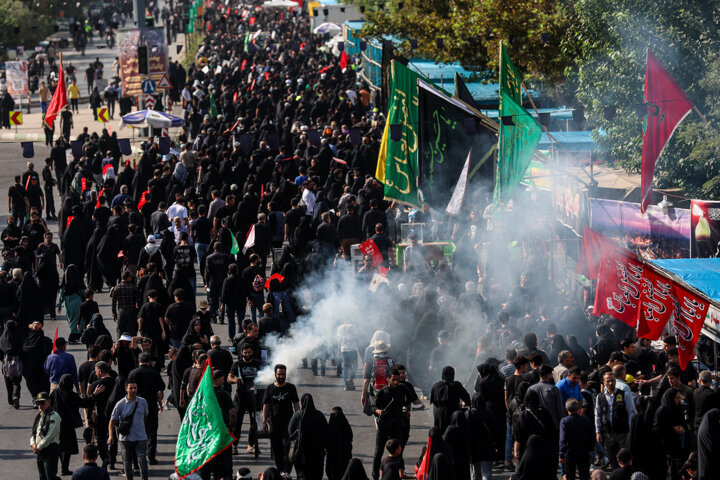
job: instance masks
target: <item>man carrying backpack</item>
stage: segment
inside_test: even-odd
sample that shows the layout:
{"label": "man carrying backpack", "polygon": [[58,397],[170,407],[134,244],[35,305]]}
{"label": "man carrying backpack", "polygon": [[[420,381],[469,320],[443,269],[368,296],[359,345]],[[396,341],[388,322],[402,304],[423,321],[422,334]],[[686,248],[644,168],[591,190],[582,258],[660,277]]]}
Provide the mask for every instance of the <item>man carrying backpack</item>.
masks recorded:
{"label": "man carrying backpack", "polygon": [[[365,363],[363,375],[363,383],[361,397],[361,402],[364,407],[368,401],[372,405],[375,400],[375,394],[384,388],[388,383],[390,372],[394,367],[394,362],[387,352],[391,346],[382,340],[374,344],[372,360]],[[402,438],[398,436],[393,438]]]}
{"label": "man carrying backpack", "polygon": [[249,258],[250,265],[243,270],[242,275],[243,284],[251,313],[252,322],[257,323],[258,315],[262,317],[262,308],[264,303],[263,296],[265,280],[264,276],[265,272],[261,264],[261,260],[258,254],[252,253]]}

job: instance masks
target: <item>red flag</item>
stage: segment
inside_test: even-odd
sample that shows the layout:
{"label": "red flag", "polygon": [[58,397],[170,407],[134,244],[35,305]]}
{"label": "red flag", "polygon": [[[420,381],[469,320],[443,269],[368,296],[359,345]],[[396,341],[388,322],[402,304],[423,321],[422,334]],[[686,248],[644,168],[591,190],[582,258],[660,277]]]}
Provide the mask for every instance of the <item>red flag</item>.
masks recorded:
{"label": "red flag", "polygon": [[360,244],[359,248],[363,255],[370,255],[372,258],[372,266],[377,267],[381,265],[383,261],[382,255],[374,240],[368,238],[368,240]]}
{"label": "red flag", "polygon": [[673,294],[673,282],[653,270],[646,265],[643,270],[641,305],[638,316],[638,324],[637,333],[639,337],[655,340],[659,339],[667,323],[673,314],[675,309],[675,298]]}
{"label": "red flag", "polygon": [[648,49],[647,53],[645,83],[645,101],[647,110],[643,140],[641,175],[641,212],[644,213],[651,200],[652,184],[656,162],[678,125],[690,112],[694,105],[681,88],[650,50]]}
{"label": "red flag", "polygon": [[147,202],[150,194],[150,189],[148,189],[141,195],[141,199],[138,203],[138,210],[141,211],[143,207]]}
{"label": "red flag", "polygon": [[709,302],[680,286],[675,284],[674,288],[677,301],[677,309],[674,318],[674,325],[678,342],[678,349],[680,366],[684,371],[688,364],[695,356],[694,349],[698,339],[708,311],[709,306]]}
{"label": "red flag", "polygon": [[629,251],[618,248],[613,250],[607,248],[600,266],[598,283],[594,307],[594,315],[607,314],[623,322],[632,327],[636,327],[640,303],[641,283],[643,275],[643,264]]}
{"label": "red flag", "polygon": [[415,465],[415,474],[417,480],[425,480],[429,472],[430,466],[430,458],[432,455],[431,447],[431,443],[432,437],[429,436],[426,448],[425,453],[419,466]]}
{"label": "red flag", "polygon": [[581,274],[588,278],[593,280],[598,278],[600,264],[605,250],[609,247],[615,248],[613,242],[602,234],[589,227],[585,226],[583,230],[581,251],[578,257],[578,262],[575,268],[575,273]]}
{"label": "red flag", "polygon": [[74,218],[74,216],[68,216],[66,223],[66,227],[67,229]]}
{"label": "red flag", "polygon": [[251,17],[250,17],[248,22],[249,24],[249,26],[253,26],[255,24],[256,20],[257,19],[253,16]]}
{"label": "red flag", "polygon": [[347,67],[349,62],[349,57],[345,51],[342,51],[340,57],[339,65],[342,70],[344,71]]}
{"label": "red flag", "polygon": [[280,281],[278,282],[282,282],[286,279],[281,274],[277,273],[271,275],[266,281],[265,285],[265,289],[269,290],[270,288],[270,282],[274,279],[276,279]]}
{"label": "red flag", "polygon": [[50,128],[54,128],[54,121],[56,117],[61,111],[64,106],[68,105],[68,101],[62,64],[62,53],[60,56],[57,87],[47,108],[44,120],[45,124]]}
{"label": "red flag", "polygon": [[[241,64],[241,71],[242,71],[246,68],[247,64],[247,59],[244,59]],[[237,91],[235,94],[234,100],[234,102],[237,97]]]}
{"label": "red flag", "polygon": [[108,170],[111,168],[113,168],[114,171],[114,167],[112,163],[109,163],[105,165],[102,170],[102,175],[106,175]]}
{"label": "red flag", "polygon": [[59,332],[59,325],[56,325],[56,329],[53,340],[53,344],[52,353],[57,353],[57,349],[56,342],[58,338]]}

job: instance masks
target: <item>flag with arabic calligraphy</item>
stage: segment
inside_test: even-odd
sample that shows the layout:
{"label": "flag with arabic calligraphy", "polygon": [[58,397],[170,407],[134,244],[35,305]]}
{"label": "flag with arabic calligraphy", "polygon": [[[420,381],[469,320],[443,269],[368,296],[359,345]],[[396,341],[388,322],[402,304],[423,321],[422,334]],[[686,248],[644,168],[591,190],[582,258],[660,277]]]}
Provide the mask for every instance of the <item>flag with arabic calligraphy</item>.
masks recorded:
{"label": "flag with arabic calligraphy", "polygon": [[641,212],[644,213],[651,200],[652,184],[656,162],[678,125],[690,112],[694,105],[682,89],[651,51],[647,49],[645,84],[645,104],[648,111],[646,115],[643,142],[641,170]]}
{"label": "flag with arabic calligraphy", "polygon": [[633,253],[619,248],[604,248],[602,261],[600,265],[597,290],[595,299],[594,310],[594,315],[607,314],[621,321],[634,328],[637,322],[641,299],[641,286],[643,275],[643,265]]}
{"label": "flag with arabic calligraphy", "polygon": [[679,360],[681,369],[685,370],[690,361],[695,357],[694,349],[700,335],[709,307],[709,303],[695,294],[679,285],[674,284],[675,297],[677,300],[677,308],[674,316],[673,323],[678,342],[678,348]]}
{"label": "flag with arabic calligraphy", "polygon": [[496,169],[496,181],[494,191],[493,200],[494,206],[506,205],[513,195],[524,175],[538,145],[542,132],[542,127],[523,107],[521,94],[522,78],[510,59],[504,45],[501,43],[500,56],[500,117],[511,117],[513,125],[506,125],[501,122],[499,126],[498,147],[499,154]]}
{"label": "flag with arabic calligraphy", "polygon": [[197,389],[189,404],[179,431],[177,439],[175,461],[175,468],[179,478],[183,478],[198,470],[220,453],[230,446],[235,439],[228,431],[214,390],[211,366],[207,365]]}
{"label": "flag with arabic calligraphy", "polygon": [[675,299],[672,281],[657,273],[646,265],[645,265],[642,272],[641,295],[641,303],[638,315],[637,333],[639,337],[654,340],[659,339],[664,329],[675,310]]}

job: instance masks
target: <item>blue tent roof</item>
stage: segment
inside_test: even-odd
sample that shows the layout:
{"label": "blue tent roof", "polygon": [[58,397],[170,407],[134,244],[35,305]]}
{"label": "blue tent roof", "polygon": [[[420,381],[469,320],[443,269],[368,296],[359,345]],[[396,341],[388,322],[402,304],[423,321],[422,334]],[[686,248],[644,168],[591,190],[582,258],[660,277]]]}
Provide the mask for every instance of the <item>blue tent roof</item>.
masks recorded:
{"label": "blue tent roof", "polygon": [[706,295],[715,302],[720,302],[720,258],[695,258],[691,259],[662,259],[650,260],[651,263],[675,275],[690,285]]}
{"label": "blue tent roof", "polygon": [[[578,152],[592,151],[596,149],[597,145],[595,141],[592,137],[592,131],[561,131],[559,132],[551,132],[551,134],[563,147],[569,151]],[[546,150],[551,148],[552,142],[546,133],[542,133],[540,141],[537,148],[541,150]]]}

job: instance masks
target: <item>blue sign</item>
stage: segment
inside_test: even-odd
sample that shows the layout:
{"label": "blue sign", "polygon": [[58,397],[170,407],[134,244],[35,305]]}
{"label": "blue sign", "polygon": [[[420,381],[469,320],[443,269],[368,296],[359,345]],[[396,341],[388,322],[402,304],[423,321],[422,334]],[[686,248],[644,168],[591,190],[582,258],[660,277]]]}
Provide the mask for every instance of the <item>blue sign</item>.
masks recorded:
{"label": "blue sign", "polygon": [[146,94],[151,94],[155,92],[156,88],[156,82],[150,79],[147,79],[142,82],[142,91]]}

